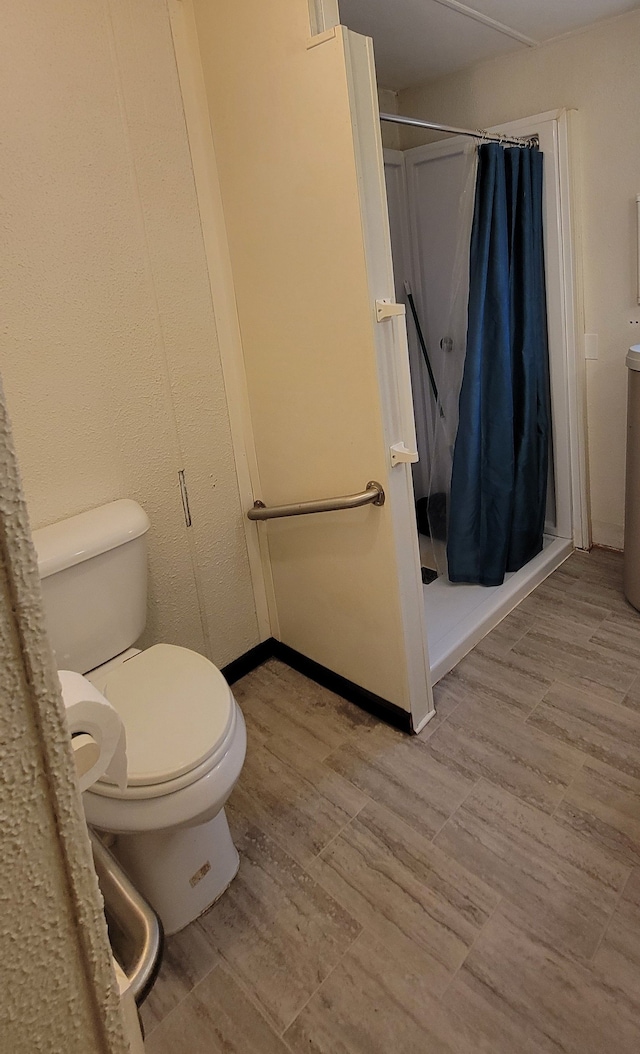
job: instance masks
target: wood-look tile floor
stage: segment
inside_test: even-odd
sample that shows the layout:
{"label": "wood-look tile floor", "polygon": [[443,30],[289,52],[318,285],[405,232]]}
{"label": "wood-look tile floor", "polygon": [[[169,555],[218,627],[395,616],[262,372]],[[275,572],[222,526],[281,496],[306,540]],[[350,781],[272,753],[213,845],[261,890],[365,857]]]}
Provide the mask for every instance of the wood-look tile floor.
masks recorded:
{"label": "wood-look tile floor", "polygon": [[640,1049],[640,616],[622,597],[620,555],[598,551],[574,555],[510,615],[435,688],[437,716],[419,737],[410,738],[385,726],[274,660],[234,686],[250,732],[247,763],[227,810],[241,858],[240,873],[226,894],[207,914],[169,942],[158,982],[143,1009],[149,1054],[503,1054],[636,1054]]}

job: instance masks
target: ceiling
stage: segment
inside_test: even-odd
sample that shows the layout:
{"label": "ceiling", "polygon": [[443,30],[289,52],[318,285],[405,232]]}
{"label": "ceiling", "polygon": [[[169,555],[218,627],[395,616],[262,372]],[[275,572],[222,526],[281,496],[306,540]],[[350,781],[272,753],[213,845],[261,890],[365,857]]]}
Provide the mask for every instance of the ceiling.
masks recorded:
{"label": "ceiling", "polygon": [[640,8],[640,0],[469,0],[468,4],[456,0],[339,0],[341,22],[357,32],[373,37],[379,86],[400,90],[507,52],[522,50],[599,21]]}

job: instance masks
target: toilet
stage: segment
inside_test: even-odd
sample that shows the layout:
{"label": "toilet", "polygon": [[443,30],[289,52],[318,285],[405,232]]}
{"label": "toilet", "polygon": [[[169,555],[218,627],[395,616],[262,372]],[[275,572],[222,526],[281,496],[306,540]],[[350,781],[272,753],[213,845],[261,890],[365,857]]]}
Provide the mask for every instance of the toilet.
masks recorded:
{"label": "toilet", "polygon": [[228,828],[224,806],[240,774],[246,753],[246,731],[242,714],[223,675],[207,658],[185,648],[162,642],[141,651],[133,647],[145,628],[147,588],[147,533],[151,523],[137,502],[124,498],[34,532],[48,632],[58,668],[82,672],[118,711],[127,732],[128,785],[123,791],[104,777],[82,795],[87,823],[116,836],[113,851],[137,887],[158,913],[167,934],[178,932],[215,902],[230,884],[238,870],[239,858]]}

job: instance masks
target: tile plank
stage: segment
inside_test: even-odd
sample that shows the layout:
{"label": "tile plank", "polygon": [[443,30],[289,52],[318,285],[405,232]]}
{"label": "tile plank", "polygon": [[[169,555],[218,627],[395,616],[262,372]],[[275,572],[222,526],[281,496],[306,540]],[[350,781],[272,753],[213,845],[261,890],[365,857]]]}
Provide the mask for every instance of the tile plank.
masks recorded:
{"label": "tile plank", "polygon": [[462,962],[481,928],[499,902],[499,896],[476,877],[383,807],[371,803],[359,815],[313,864],[310,873],[359,922],[383,942],[401,932],[424,953],[423,976],[431,991],[441,991]]}
{"label": "tile plank", "polygon": [[508,707],[494,703],[473,701],[460,705],[444,725],[434,733],[425,746],[433,757],[471,779],[484,778],[550,814],[559,803],[566,789],[578,772],[585,760],[581,753],[536,729],[523,729],[522,720]]}
{"label": "tile plank", "polygon": [[560,951],[586,959],[594,953],[631,869],[614,859],[605,851],[558,824],[550,817],[484,781],[480,782],[436,837],[434,843],[506,898],[503,912],[539,933]]}
{"label": "tile plank", "polygon": [[565,590],[560,594],[558,590],[545,582],[519,604],[519,609],[529,616],[530,626],[556,638],[579,642],[589,640],[611,613],[608,607],[582,600]]}
{"label": "tile plank", "polygon": [[287,1049],[282,1041],[224,968],[218,965],[162,1023],[144,1043],[147,1054],[233,1054],[287,1054]]}
{"label": "tile plank", "polygon": [[542,698],[553,682],[552,676],[542,667],[530,668],[527,660],[521,660],[513,648],[503,655],[489,655],[476,649],[467,655],[449,676],[455,676],[465,693],[466,701],[474,700],[501,703],[526,717]]}
{"label": "tile plank", "polygon": [[399,935],[382,942],[365,931],[285,1033],[284,1038],[293,1054],[396,1054],[472,1054],[471,1048],[461,1048],[458,1043],[459,1030],[452,1016],[443,1011],[423,978],[423,956],[413,943]]}
{"label": "tile plank", "polygon": [[380,726],[337,750],[327,758],[325,763],[374,800],[380,802],[420,832],[429,836],[435,834],[472,787],[474,782],[431,757],[418,739],[413,739],[386,726]]}
{"label": "tile plank", "polygon": [[245,717],[250,736],[254,735],[257,741],[264,742],[275,736],[279,739],[292,738],[302,751],[312,757],[320,760],[360,729],[372,727],[376,720],[356,706],[339,697],[273,658],[243,678],[234,687],[234,692]]}
{"label": "tile plank", "polygon": [[594,958],[594,971],[608,989],[614,992],[620,1006],[635,1016],[636,1021],[640,1021],[640,869],[635,869],[632,873],[602,942]]}
{"label": "tile plank", "polygon": [[622,705],[639,713],[640,713],[640,674],[632,684],[629,690],[622,700]]}
{"label": "tile plank", "polygon": [[597,843],[623,862],[640,867],[640,781],[598,761],[589,759],[566,792],[554,815],[557,822],[587,836],[592,843]]}
{"label": "tile plank", "polygon": [[575,581],[569,588],[569,593],[572,598],[599,606],[605,607],[623,617],[632,616],[635,610],[623,596],[621,576],[611,576],[603,572],[599,574],[588,574]]}
{"label": "tile plank", "polygon": [[160,971],[152,989],[141,1008],[141,1016],[147,1035],[151,1032],[189,993],[216,965],[220,960],[220,956],[204,933],[194,921],[178,934],[165,938],[164,953]]}
{"label": "tile plank", "polygon": [[592,643],[618,656],[628,664],[636,669],[636,676],[640,671],[640,613],[636,612],[628,615],[623,615],[613,612],[604,620],[593,634],[591,638]]}
{"label": "tile plank", "polygon": [[633,683],[638,671],[636,663],[630,660],[619,649],[595,643],[591,640],[580,641],[559,639],[550,632],[540,629],[532,629],[513,646],[513,653],[531,671],[544,670],[547,676],[575,687],[581,687],[613,702],[620,702]]}
{"label": "tile plank", "polygon": [[501,656],[507,653],[512,647],[531,627],[531,617],[521,604],[511,612],[484,638],[477,644],[474,650],[477,654],[485,654],[491,656]]}
{"label": "tile plank", "polygon": [[297,740],[279,740],[275,737],[264,745],[257,745],[248,755],[233,797],[235,808],[243,812],[248,819],[274,838],[293,858],[303,865],[313,859],[321,850],[358,811],[367,800],[365,795],[331,768],[300,751]]}
{"label": "tile plank", "polygon": [[640,715],[629,708],[606,700],[597,694],[558,683],[553,686],[531,716],[527,719],[527,723],[636,779],[640,778]]}
{"label": "tile plank", "polygon": [[278,1031],[286,1027],[359,934],[361,927],[338,903],[271,839],[256,827],[249,826],[238,841],[241,863],[239,874],[224,895],[198,923],[242,984]]}
{"label": "tile plank", "polygon": [[618,1054],[634,1054],[640,1047],[640,1019],[618,999],[607,983],[598,983],[590,969],[559,954],[554,947],[517,925],[498,908],[444,997],[444,1005],[459,1012],[463,1022],[467,1050],[498,1054],[599,1054],[613,1049]]}

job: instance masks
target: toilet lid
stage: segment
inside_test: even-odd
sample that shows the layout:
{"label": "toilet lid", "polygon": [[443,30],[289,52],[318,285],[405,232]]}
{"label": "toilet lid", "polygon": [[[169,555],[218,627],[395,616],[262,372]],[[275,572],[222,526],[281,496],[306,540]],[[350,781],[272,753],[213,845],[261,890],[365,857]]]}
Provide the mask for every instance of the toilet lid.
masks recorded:
{"label": "toilet lid", "polygon": [[224,739],[232,722],[233,700],[228,684],[218,669],[204,657],[188,649],[166,644],[159,644],[137,654],[110,672],[101,691],[119,713],[125,727],[129,786],[146,786],[167,782],[193,770],[208,758]]}

